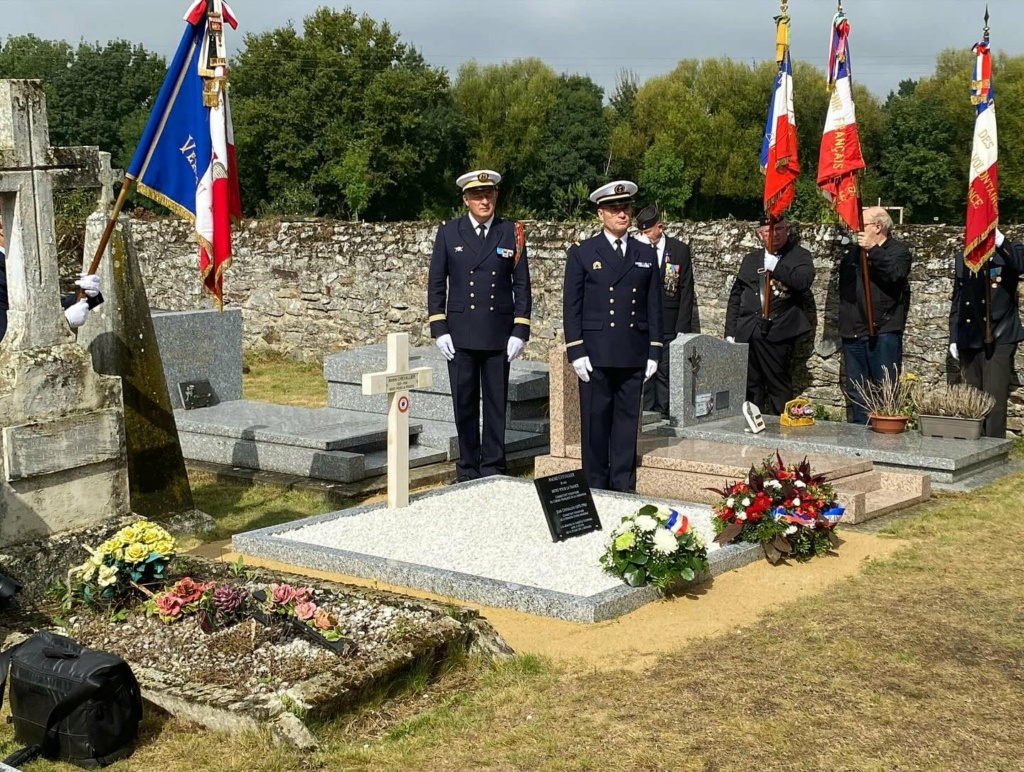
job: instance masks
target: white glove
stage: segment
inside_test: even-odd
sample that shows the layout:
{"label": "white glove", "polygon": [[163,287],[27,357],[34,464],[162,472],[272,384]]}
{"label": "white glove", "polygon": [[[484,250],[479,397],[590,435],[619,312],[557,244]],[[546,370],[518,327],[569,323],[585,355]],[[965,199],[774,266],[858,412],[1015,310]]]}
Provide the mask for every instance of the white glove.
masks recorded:
{"label": "white glove", "polygon": [[451,336],[450,334],[445,334],[437,337],[435,344],[448,361],[452,361],[455,355],[455,351]]}
{"label": "white glove", "polygon": [[998,248],[1002,247],[1005,240],[1005,235],[997,228],[995,232],[995,246]]}
{"label": "white glove", "polygon": [[951,343],[949,346],[949,352],[951,357],[955,360],[959,360],[959,354],[958,347],[956,343]]}
{"label": "white glove", "polygon": [[68,308],[64,310],[64,314],[71,328],[76,329],[82,326],[85,322],[89,313],[89,308],[87,299],[83,298]]}
{"label": "white glove", "polygon": [[525,344],[525,343],[521,338],[514,336],[510,336],[507,343],[507,350],[508,362],[510,363],[522,354]]}
{"label": "white glove", "polygon": [[590,376],[589,373],[593,371],[592,366],[588,357],[582,357],[572,362],[573,367],[581,381],[587,384],[590,380]]}
{"label": "white glove", "polygon": [[658,370],[658,361],[649,359],[647,362],[645,374],[645,381],[650,379]]}
{"label": "white glove", "polygon": [[764,269],[770,272],[774,271],[779,261],[779,257],[771,253],[765,248],[764,257]]}
{"label": "white glove", "polygon": [[732,336],[726,336],[725,340],[729,343],[731,344],[735,344],[736,342],[735,338]]}
{"label": "white glove", "polygon": [[93,274],[87,274],[83,273],[79,279],[73,283],[78,286],[84,291],[86,296],[92,298],[96,297],[100,292],[100,281],[98,276]]}

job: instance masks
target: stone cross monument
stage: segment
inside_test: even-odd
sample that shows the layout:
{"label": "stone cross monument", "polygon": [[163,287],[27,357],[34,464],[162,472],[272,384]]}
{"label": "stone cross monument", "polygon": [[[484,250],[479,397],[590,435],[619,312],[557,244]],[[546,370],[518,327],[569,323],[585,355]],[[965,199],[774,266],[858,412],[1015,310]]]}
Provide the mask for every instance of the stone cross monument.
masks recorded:
{"label": "stone cross monument", "polygon": [[0,348],[0,545],[27,540],[39,535],[95,523],[127,512],[128,495],[120,379],[96,374],[88,353],[77,344],[60,307],[52,196],[54,187],[99,187],[99,155],[96,148],[50,148],[43,90],[39,81],[0,80],[0,211],[8,238],[6,268],[9,298],[8,331]]}
{"label": "stone cross monument", "polygon": [[388,509],[405,508],[409,501],[409,419],[410,401],[409,388],[429,388],[432,384],[432,369],[428,367],[409,368],[409,337],[407,333],[393,333],[388,335],[387,350],[387,368],[384,372],[363,374],[362,393],[366,395],[389,394],[388,429]]}

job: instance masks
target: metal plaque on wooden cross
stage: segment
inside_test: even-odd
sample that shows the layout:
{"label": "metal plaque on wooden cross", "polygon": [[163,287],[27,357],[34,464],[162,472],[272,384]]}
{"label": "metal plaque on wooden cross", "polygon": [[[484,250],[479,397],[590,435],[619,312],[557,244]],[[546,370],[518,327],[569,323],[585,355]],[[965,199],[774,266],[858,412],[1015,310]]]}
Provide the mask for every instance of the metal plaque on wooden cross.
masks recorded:
{"label": "metal plaque on wooden cross", "polygon": [[382,372],[363,374],[362,379],[362,393],[366,396],[384,394],[389,396],[388,427],[388,508],[405,508],[409,501],[409,433],[410,389],[432,387],[432,369],[428,367],[409,368],[409,337],[407,333],[393,333],[388,335],[387,348],[387,369]]}

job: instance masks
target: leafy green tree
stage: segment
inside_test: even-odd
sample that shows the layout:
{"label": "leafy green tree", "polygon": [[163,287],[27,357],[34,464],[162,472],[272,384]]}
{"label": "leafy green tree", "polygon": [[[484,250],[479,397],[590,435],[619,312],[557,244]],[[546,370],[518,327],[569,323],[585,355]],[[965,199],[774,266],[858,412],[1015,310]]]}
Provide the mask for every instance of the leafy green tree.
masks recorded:
{"label": "leafy green tree", "polygon": [[451,187],[451,176],[462,167],[465,142],[458,127],[446,72],[430,67],[416,50],[401,41],[388,25],[351,12],[320,8],[304,20],[302,33],[290,26],[248,36],[232,68],[232,102],[243,202],[250,211],[282,214],[302,200],[317,207],[306,214],[337,216],[363,214],[371,219],[412,219],[436,206],[443,186]]}

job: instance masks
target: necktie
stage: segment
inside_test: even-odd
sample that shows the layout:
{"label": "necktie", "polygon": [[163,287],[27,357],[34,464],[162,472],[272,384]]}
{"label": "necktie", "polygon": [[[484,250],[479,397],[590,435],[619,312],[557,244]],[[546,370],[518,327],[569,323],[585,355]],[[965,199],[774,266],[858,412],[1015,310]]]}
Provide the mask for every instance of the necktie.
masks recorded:
{"label": "necktie", "polygon": [[624,253],[622,247],[622,243],[621,239],[616,239],[614,243],[614,247],[617,254],[620,258],[624,258]]}
{"label": "necktie", "polygon": [[486,236],[486,225],[482,223],[478,225],[478,230],[481,241],[484,241]]}

